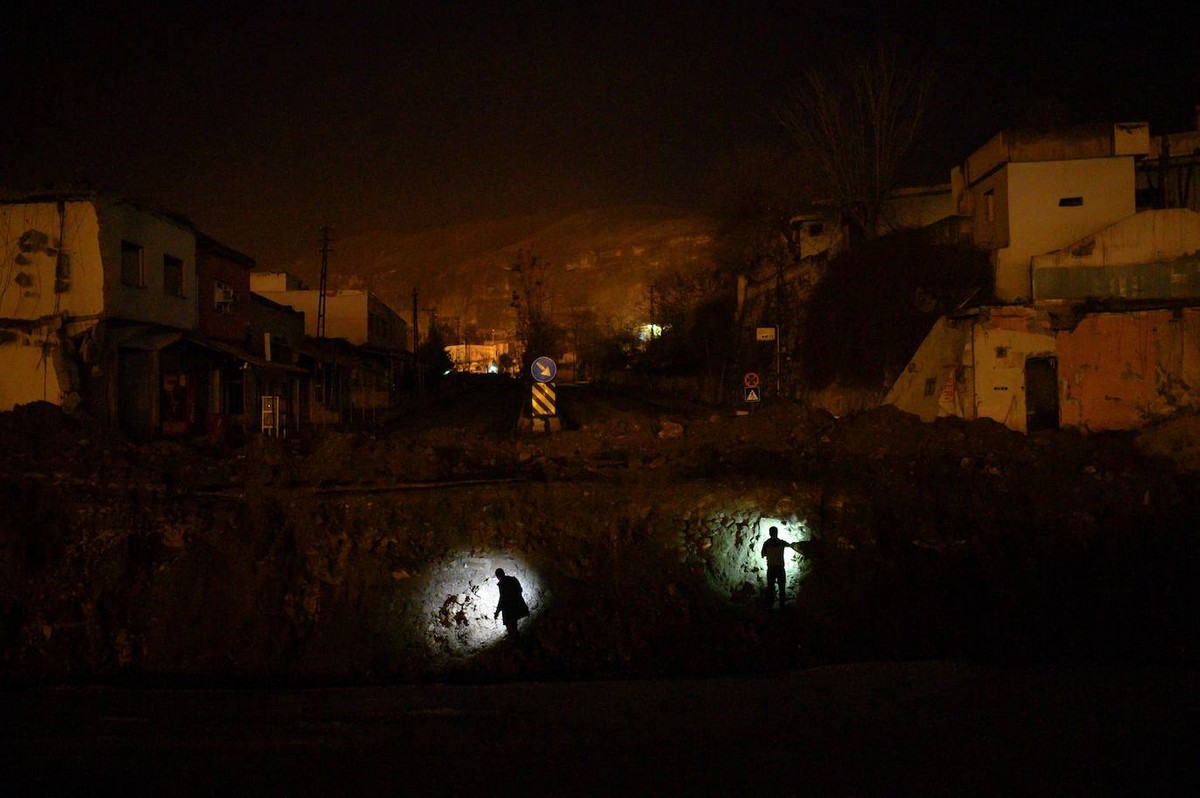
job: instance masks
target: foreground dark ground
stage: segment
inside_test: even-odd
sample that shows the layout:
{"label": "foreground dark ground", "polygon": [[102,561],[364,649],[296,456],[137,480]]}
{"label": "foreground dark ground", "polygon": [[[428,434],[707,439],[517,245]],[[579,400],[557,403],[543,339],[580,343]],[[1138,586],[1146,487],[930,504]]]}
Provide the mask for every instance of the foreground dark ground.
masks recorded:
{"label": "foreground dark ground", "polygon": [[[479,381],[436,395],[389,424],[358,431],[318,430],[223,450],[200,442],[135,445],[46,405],[0,414],[0,767],[6,794],[516,794],[1093,795],[1191,795],[1200,787],[1189,735],[1197,718],[1198,565],[1197,418],[1186,415],[1136,434],[1020,436],[991,423],[925,423],[885,409],[841,420],[794,406],[766,406],[749,416],[583,387],[560,391],[566,431],[552,435],[521,434],[515,422],[524,388],[500,381]],[[785,613],[764,607],[757,534],[776,520],[805,541],[793,583],[799,598]],[[520,574],[537,609],[519,647],[498,639],[488,576],[498,563]]]}
{"label": "foreground dark ground", "polygon": [[9,795],[545,795],[693,795],[936,796],[1193,795],[1200,786],[1200,770],[1191,741],[1198,705],[1197,674],[1170,668],[1087,666],[996,667],[952,662],[850,664],[754,677],[450,686],[438,685],[306,690],[171,691],[113,688],[58,688],[9,691],[0,710],[0,769]]}
{"label": "foreground dark ground", "polygon": [[[0,622],[0,677],[11,684],[116,682],[167,685],[379,684],[396,682],[721,675],[881,659],[966,659],[995,662],[1130,662],[1194,667],[1198,636],[1197,494],[1194,415],[1133,435],[1015,434],[991,422],[925,424],[888,408],[841,419],[792,405],[766,405],[750,415],[586,387],[561,387],[564,432],[539,435],[518,432],[516,418],[527,388],[502,380],[477,380],[434,395],[390,423],[360,431],[308,430],[285,440],[255,438],[236,449],[215,449],[200,442],[135,445],[49,406],[29,405],[0,416]],[[757,549],[766,525],[778,522],[805,544],[792,576],[800,600],[785,614],[762,605],[763,565]],[[525,625],[530,648],[518,653],[497,645],[492,572],[499,565],[520,574],[538,611]]]}

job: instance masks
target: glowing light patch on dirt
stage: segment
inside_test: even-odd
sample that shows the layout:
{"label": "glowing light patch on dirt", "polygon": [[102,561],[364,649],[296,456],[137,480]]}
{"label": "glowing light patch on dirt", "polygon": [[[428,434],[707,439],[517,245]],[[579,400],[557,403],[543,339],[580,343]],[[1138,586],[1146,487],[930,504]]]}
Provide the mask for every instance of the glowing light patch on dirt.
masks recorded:
{"label": "glowing light patch on dirt", "polygon": [[[777,526],[780,539],[793,543],[810,540],[810,532],[805,522],[794,515],[784,518],[759,515],[739,517],[733,529],[713,535],[708,562],[708,581],[714,589],[738,601],[747,601],[762,597],[766,584],[766,565],[761,553],[762,544],[768,539],[770,526]],[[808,571],[809,564],[797,549],[785,552],[788,598],[795,598]]]}
{"label": "glowing light patch on dirt", "polygon": [[530,609],[530,616],[519,623],[523,633],[536,619],[545,603],[546,595],[537,572],[520,558],[507,554],[475,551],[450,558],[418,575],[422,582],[419,592],[420,619],[426,644],[435,657],[454,659],[472,656],[496,644],[505,637],[505,630],[501,619],[493,618],[499,598],[498,585],[494,570],[501,568],[521,582],[524,597]]}

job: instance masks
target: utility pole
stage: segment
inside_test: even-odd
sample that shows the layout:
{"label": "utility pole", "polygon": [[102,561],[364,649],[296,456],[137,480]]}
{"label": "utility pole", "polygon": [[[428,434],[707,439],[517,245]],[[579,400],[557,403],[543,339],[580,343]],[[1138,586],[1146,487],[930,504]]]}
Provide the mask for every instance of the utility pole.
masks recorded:
{"label": "utility pole", "polygon": [[326,225],[321,228],[322,237],[321,244],[321,268],[320,272],[316,338],[322,341],[326,336],[326,296],[328,276],[328,257],[331,252],[330,245],[330,226]]}
{"label": "utility pole", "polygon": [[[319,343],[325,339],[326,331],[326,297],[328,274],[328,257],[331,251],[330,226],[326,225],[321,228],[321,265],[319,283],[317,321],[316,326],[316,338],[318,342],[318,351],[322,350]],[[336,359],[332,371],[324,361],[324,353],[322,352],[321,370],[322,374],[321,384],[322,402],[326,411],[334,402],[332,395],[336,376]]]}
{"label": "utility pole", "polygon": [[418,292],[415,286],[412,291],[412,343],[413,365],[415,385],[419,393],[424,393],[424,376],[420,361],[419,350]]}
{"label": "utility pole", "polygon": [[419,345],[419,331],[418,308],[418,290],[414,287],[412,291],[412,349],[415,356]]}

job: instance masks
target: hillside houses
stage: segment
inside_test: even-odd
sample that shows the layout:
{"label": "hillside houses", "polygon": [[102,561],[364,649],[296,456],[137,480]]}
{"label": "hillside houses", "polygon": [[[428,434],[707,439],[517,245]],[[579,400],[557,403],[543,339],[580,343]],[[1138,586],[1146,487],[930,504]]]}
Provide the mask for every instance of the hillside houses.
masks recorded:
{"label": "hillside houses", "polygon": [[[74,409],[79,408],[141,440],[205,435],[219,440],[237,430],[283,433],[302,424],[347,422],[366,402],[375,410],[395,402],[394,363],[404,361],[403,347],[387,336],[365,354],[351,344],[328,353],[329,343],[306,340],[304,312],[252,293],[249,278],[255,260],[201,233],[183,217],[128,200],[88,192],[32,195],[0,200],[0,410],[39,400]],[[388,365],[381,380],[360,378],[361,365],[385,358]]]}
{"label": "hillside houses", "polygon": [[999,133],[951,173],[956,210],[973,242],[991,253],[998,304],[974,308],[940,319],[883,401],[930,420],[940,416],[991,418],[1021,432],[1064,426],[1093,430],[1132,428],[1200,401],[1200,202],[1195,165],[1200,156],[1200,118],[1197,132],[1152,138],[1146,123],[1118,124],[1036,134]]}

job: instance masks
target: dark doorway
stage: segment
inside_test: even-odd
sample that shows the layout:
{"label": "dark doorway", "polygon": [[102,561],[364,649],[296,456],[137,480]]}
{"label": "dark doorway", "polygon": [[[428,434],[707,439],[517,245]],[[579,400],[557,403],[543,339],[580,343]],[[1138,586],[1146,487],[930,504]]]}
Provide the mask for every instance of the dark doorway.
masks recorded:
{"label": "dark doorway", "polygon": [[1027,358],[1025,364],[1025,392],[1027,416],[1027,432],[1050,429],[1057,429],[1059,425],[1059,398],[1057,372],[1057,358],[1053,356]]}

